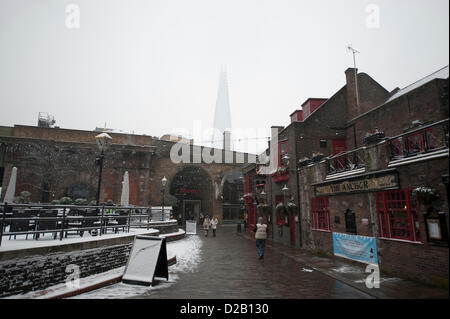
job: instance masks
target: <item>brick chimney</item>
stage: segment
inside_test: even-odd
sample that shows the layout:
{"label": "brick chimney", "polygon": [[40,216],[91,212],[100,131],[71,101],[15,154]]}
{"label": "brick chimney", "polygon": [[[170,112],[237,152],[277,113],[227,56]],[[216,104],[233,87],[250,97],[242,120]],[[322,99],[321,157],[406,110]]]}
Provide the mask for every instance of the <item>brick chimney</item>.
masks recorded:
{"label": "brick chimney", "polygon": [[358,69],[353,68],[349,68],[345,71],[346,77],[346,87],[347,97],[348,113],[349,119],[351,119],[359,115],[360,111],[357,102],[356,86],[355,79],[355,71],[357,74],[358,70]]}
{"label": "brick chimney", "polygon": [[230,151],[231,149],[231,132],[227,131],[224,131],[223,136],[223,149],[227,151]]}

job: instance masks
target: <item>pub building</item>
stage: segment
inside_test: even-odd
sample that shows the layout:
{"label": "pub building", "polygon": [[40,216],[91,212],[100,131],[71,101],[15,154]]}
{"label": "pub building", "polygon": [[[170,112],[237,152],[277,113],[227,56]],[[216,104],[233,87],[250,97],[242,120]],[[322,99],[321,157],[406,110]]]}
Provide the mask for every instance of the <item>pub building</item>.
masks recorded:
{"label": "pub building", "polygon": [[[300,192],[301,182],[297,173],[298,166],[320,161],[325,157],[334,155],[347,150],[346,125],[350,108],[347,101],[354,93],[354,69],[350,68],[345,71],[346,84],[329,98],[309,98],[300,105],[290,116],[290,123],[287,127],[279,126],[272,126],[272,135],[266,155],[273,149],[277,150],[276,154],[269,154],[272,170],[265,178],[266,203],[269,207],[272,232],[270,239],[276,242],[293,247],[300,248],[305,247],[304,239],[309,239],[303,235],[308,231],[308,216],[302,213],[302,198]],[[383,103],[391,94],[368,75],[364,73],[358,73],[361,105],[365,108],[372,108]],[[260,178],[264,175],[256,173],[256,177]],[[277,145],[269,146],[276,141]]]}
{"label": "pub building", "polygon": [[[278,155],[269,157],[274,168],[269,175],[259,174],[258,165],[248,166],[243,172],[246,183],[245,196],[249,228],[259,215],[258,204],[259,180],[264,180],[263,190],[271,232],[269,239],[292,247],[306,249],[317,253],[343,257],[366,263],[376,262],[383,271],[399,276],[405,276],[433,284],[448,286],[448,70],[447,66],[402,89],[387,90],[367,74],[352,68],[345,70],[346,84],[330,98],[309,98],[291,116],[291,122],[287,127],[273,126],[272,130],[277,130]],[[358,260],[335,252],[335,240],[342,237],[352,240],[369,240],[373,242],[367,260]],[[356,72],[358,85],[354,85]],[[275,140],[273,135],[269,144]]]}
{"label": "pub building", "polygon": [[347,123],[346,144],[355,146],[351,150],[299,168],[300,195],[302,199],[301,212],[308,224],[303,226],[304,248],[336,256],[336,235],[346,234],[373,238],[379,266],[382,271],[399,276],[405,276],[432,284],[448,287],[448,266],[449,261],[448,234],[449,229],[448,214],[448,66],[396,92],[382,104],[352,118]]}

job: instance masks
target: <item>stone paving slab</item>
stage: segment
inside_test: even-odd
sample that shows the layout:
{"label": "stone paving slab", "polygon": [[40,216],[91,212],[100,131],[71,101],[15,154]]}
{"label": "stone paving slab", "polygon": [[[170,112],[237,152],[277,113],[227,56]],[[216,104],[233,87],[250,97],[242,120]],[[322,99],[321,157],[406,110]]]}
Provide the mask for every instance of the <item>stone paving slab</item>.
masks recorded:
{"label": "stone paving slab", "polygon": [[134,298],[167,299],[304,299],[327,299],[331,298],[346,299],[365,299],[373,297],[338,280],[317,271],[303,271],[304,264],[300,263],[291,257],[274,248],[269,246],[264,260],[259,260],[257,255],[254,241],[242,237],[237,235],[235,225],[221,225],[217,231],[217,237],[197,235],[202,241],[201,260],[196,268],[180,275],[175,282],[161,289],[151,290]]}

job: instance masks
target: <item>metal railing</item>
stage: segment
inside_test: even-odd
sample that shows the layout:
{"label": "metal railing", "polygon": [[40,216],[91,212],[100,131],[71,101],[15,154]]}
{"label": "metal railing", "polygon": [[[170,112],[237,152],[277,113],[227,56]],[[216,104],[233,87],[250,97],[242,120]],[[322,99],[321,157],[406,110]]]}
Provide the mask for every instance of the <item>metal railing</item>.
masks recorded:
{"label": "metal railing", "polygon": [[169,220],[171,211],[168,209],[164,211],[164,217],[160,209],[154,209],[147,207],[138,207],[134,206],[130,207],[101,205],[101,206],[33,204],[12,204],[4,203],[0,205],[0,247],[2,242],[2,238],[7,236],[16,238],[19,235],[26,235],[25,240],[30,234],[34,240],[38,240],[41,234],[49,233],[53,233],[53,239],[64,240],[70,233],[74,233],[82,237],[86,231],[95,236],[101,236],[108,233],[108,230],[113,230],[115,234],[120,231],[129,232],[131,228],[144,228],[148,229],[156,222],[161,222]]}
{"label": "metal railing", "polygon": [[449,135],[448,118],[432,124],[422,126],[412,130],[388,139],[391,152],[391,160],[394,160],[404,158],[441,150],[449,147],[448,141]]}
{"label": "metal railing", "polygon": [[365,147],[354,150],[336,155],[328,159],[327,160],[327,174],[330,175],[362,168],[366,167],[365,166],[365,159],[364,161],[365,156],[364,151],[365,153]]}

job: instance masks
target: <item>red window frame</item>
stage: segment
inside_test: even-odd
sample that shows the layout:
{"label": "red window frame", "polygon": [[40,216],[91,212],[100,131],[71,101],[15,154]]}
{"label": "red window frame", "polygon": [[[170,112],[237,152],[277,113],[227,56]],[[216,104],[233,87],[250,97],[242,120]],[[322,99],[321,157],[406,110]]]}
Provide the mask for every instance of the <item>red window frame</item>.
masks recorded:
{"label": "red window frame", "polygon": [[282,161],[283,155],[288,153],[288,142],[287,140],[285,141],[279,142],[278,147],[278,155],[279,157],[278,162],[278,166],[279,168],[283,166]]}
{"label": "red window frame", "polygon": [[330,219],[328,207],[328,197],[317,197],[311,199],[311,205],[312,225],[312,229],[330,231]]}
{"label": "red window frame", "polygon": [[376,199],[377,213],[380,236],[386,238],[398,239],[421,242],[420,229],[415,202],[411,198],[411,189],[403,189],[401,190],[397,190],[385,191],[376,193]]}

